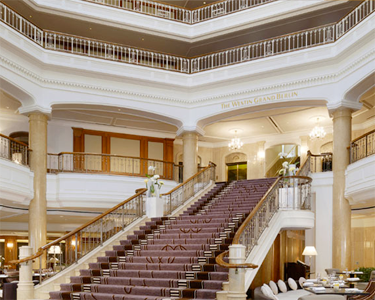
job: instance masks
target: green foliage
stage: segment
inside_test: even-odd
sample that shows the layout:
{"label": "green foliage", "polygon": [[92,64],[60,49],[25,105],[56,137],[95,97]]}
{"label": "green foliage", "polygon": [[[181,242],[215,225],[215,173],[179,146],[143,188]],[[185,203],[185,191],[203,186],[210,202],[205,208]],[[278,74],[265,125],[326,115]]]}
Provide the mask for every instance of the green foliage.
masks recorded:
{"label": "green foliage", "polygon": [[364,273],[362,275],[358,275],[359,278],[363,281],[367,282],[369,281],[371,272],[375,270],[375,268],[373,267],[364,268],[366,267],[361,267],[357,269],[356,270],[356,271],[360,271]]}

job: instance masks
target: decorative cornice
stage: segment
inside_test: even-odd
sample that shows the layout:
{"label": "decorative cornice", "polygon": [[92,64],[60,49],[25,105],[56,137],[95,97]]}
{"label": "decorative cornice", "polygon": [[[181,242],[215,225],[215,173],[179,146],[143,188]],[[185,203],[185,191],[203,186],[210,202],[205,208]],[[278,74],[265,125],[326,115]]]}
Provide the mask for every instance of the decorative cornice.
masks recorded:
{"label": "decorative cornice", "polygon": [[[78,88],[109,93],[125,95],[136,97],[141,97],[151,99],[188,106],[190,104],[208,104],[218,100],[227,100],[224,98],[237,98],[240,96],[245,97],[263,95],[278,92],[315,86],[316,85],[326,84],[336,82],[339,78],[344,76],[352,70],[364,63],[368,63],[374,57],[375,49],[371,49],[370,51],[339,71],[334,73],[318,76],[277,84],[273,84],[251,89],[249,89],[208,97],[197,99],[185,99],[168,97],[142,93],[137,93],[121,89],[102,87],[88,84],[45,78],[27,69],[3,56],[0,56],[0,63],[18,73],[25,75],[40,84],[49,85],[57,85],[69,87]],[[192,74],[189,76],[193,76],[196,74]]]}
{"label": "decorative cornice", "polygon": [[206,135],[205,134],[205,131],[200,127],[196,125],[191,126],[183,125],[185,126],[181,126],[177,131],[176,136],[181,136],[186,132],[194,132],[202,136]]}

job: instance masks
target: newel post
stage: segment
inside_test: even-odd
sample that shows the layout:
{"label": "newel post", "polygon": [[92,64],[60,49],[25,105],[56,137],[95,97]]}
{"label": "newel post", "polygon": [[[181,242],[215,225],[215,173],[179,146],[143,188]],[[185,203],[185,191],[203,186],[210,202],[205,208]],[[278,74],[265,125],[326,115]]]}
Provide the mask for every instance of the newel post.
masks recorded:
{"label": "newel post", "polygon": [[[30,260],[31,261],[24,262],[20,264],[19,275],[19,281],[17,291],[17,299],[23,299],[27,300],[30,299],[34,299],[34,285],[32,279],[32,261]],[[19,248],[20,252],[19,259],[22,259],[28,257],[32,255],[33,249],[31,246],[23,246]]]}
{"label": "newel post", "polygon": [[[247,297],[245,289],[245,280],[246,268],[230,268],[229,271],[229,290],[227,296],[227,300],[246,300]],[[233,245],[229,246],[229,264],[241,264],[245,263],[246,255],[246,246],[238,244]]]}

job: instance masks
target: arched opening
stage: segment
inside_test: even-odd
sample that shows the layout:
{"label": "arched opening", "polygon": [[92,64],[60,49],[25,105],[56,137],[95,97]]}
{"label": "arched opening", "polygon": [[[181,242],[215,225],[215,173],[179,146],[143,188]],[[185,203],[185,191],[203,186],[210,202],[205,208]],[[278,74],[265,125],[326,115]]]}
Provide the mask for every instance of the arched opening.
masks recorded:
{"label": "arched opening", "polygon": [[244,153],[239,152],[235,152],[230,154],[225,157],[226,170],[227,176],[227,181],[242,180],[246,180],[247,178],[247,155]]}

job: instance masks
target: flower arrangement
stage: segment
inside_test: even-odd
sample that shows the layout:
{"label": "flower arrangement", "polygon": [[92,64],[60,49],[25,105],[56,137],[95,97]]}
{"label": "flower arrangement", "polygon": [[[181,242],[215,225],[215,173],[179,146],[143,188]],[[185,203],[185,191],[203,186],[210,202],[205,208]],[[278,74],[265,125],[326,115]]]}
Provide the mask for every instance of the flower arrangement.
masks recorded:
{"label": "flower arrangement", "polygon": [[288,154],[284,152],[280,152],[278,155],[280,159],[284,159],[287,158]]}
{"label": "flower arrangement", "polygon": [[296,168],[296,164],[289,164],[289,162],[285,161],[282,165],[282,169],[280,169],[279,174],[281,176],[293,176],[295,175],[297,170],[299,170]]}
{"label": "flower arrangement", "polygon": [[[164,182],[160,181],[159,180],[160,176],[156,174],[152,175],[148,174],[146,174],[147,179],[144,180],[147,190],[147,196],[149,197],[153,196],[159,197],[159,192]],[[149,165],[148,170],[150,173],[155,172],[156,168],[154,166],[150,166]]]}

